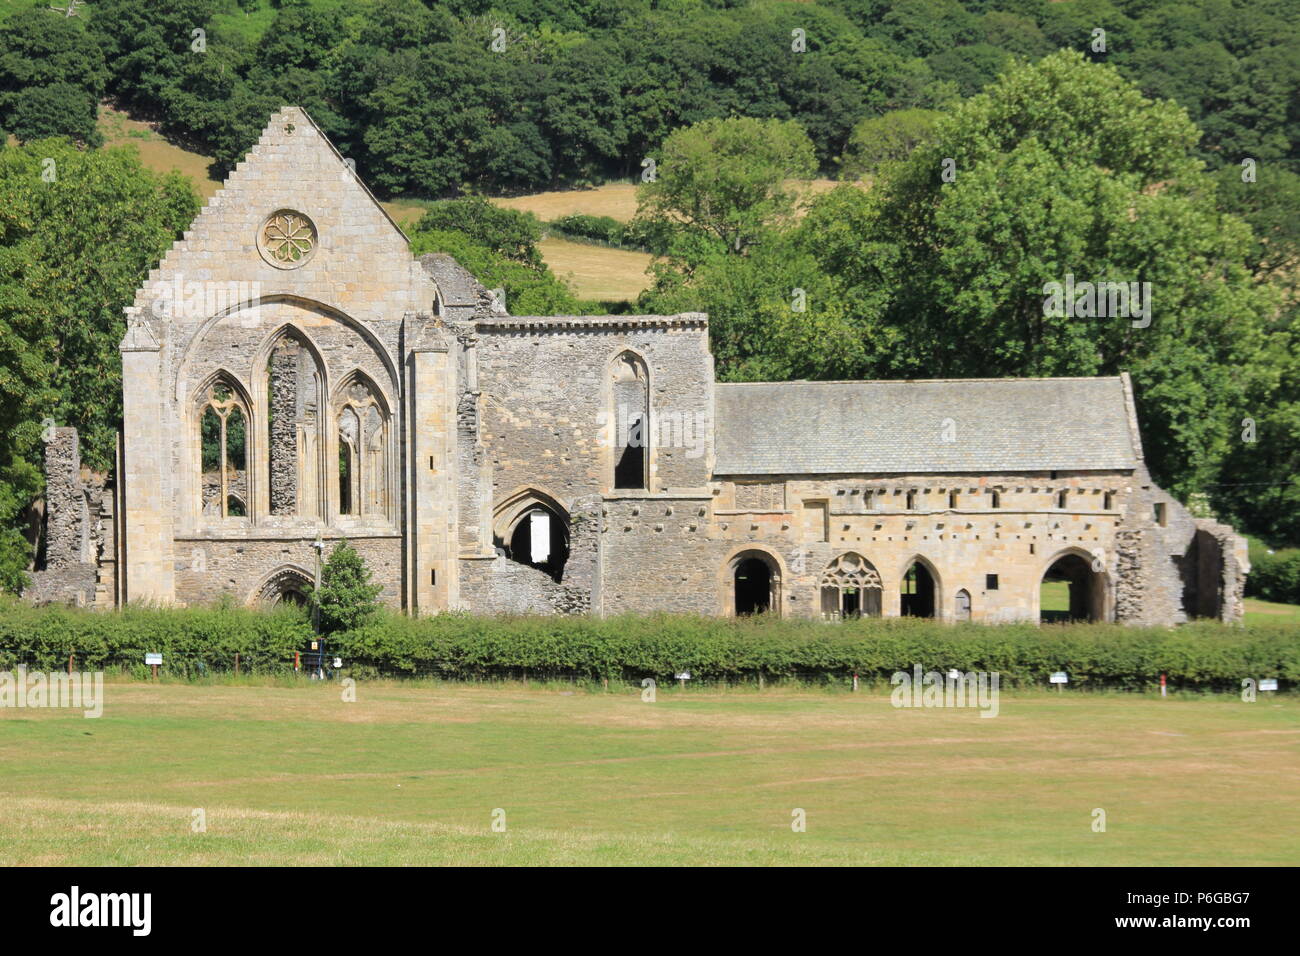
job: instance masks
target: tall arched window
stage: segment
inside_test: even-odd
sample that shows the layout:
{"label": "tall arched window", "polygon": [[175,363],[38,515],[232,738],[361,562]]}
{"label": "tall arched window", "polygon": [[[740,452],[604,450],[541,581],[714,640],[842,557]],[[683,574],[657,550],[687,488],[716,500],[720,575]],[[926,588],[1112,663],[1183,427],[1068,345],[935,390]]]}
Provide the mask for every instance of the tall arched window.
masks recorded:
{"label": "tall arched window", "polygon": [[228,383],[218,380],[201,397],[199,422],[200,474],[200,509],[204,519],[247,517],[248,483],[248,454],[247,411],[241,398]]}
{"label": "tall arched window", "polygon": [[344,515],[389,517],[393,501],[389,448],[390,442],[389,415],[372,386],[358,375],[344,385],[342,399],[337,404],[336,417],[339,441],[339,514]]}
{"label": "tall arched window", "polygon": [[323,373],[314,352],[294,329],[288,329],[282,334],[270,353],[267,366],[268,454],[269,505],[271,515],[324,517],[321,474],[322,436],[321,432]]}
{"label": "tall arched window", "polygon": [[613,448],[614,452],[613,489],[644,490],[649,488],[649,458],[650,436],[648,371],[640,358],[631,352],[623,352],[613,364],[611,394],[613,407],[610,417],[613,430]]}

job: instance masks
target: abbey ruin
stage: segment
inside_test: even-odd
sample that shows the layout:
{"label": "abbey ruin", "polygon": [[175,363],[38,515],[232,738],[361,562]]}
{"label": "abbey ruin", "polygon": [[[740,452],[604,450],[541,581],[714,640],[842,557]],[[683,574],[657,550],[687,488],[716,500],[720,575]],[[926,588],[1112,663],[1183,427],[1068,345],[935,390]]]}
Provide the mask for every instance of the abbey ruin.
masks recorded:
{"label": "abbey ruin", "polygon": [[[420,615],[453,608],[478,612],[771,614],[820,619],[901,614],[990,622],[1061,617],[1171,625],[1197,616],[1239,621],[1247,562],[1244,541],[1228,527],[1193,516],[1148,476],[1127,378],[716,384],[705,315],[518,317],[447,255],[412,256],[407,239],[302,109],[285,107],[272,118],[259,142],[137,292],[122,345],[124,414],[117,467],[109,484],[80,470],[75,430],[54,428],[47,437],[47,545],[29,597],[111,607],[134,601],[195,605],[229,595],[246,604],[303,599],[322,552],[344,537],[364,556],[389,605]],[[1049,614],[1039,606],[1043,580],[1066,582],[1071,610]]]}

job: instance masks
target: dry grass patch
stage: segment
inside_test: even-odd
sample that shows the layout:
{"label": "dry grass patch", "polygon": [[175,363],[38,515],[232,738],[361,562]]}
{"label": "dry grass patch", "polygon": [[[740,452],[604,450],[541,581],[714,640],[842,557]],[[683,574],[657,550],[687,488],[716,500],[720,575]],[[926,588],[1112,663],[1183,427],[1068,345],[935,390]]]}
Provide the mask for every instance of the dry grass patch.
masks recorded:
{"label": "dry grass patch", "polygon": [[[789,689],[715,691],[660,689],[656,703],[642,703],[638,687],[613,687],[606,693],[552,686],[361,683],[355,704],[341,701],[338,685],[266,683],[229,686],[116,682],[106,685],[104,717],[91,721],[69,711],[0,710],[0,863],[326,864],[499,863],[1285,864],[1300,855],[1300,838],[1289,825],[1300,794],[1300,701],[1290,695],[1247,705],[1232,695],[1179,698],[1029,691],[1002,694],[1000,717],[984,720],[973,710],[895,710],[879,689],[857,694]],[[1108,833],[1092,833],[1091,812],[1099,806],[1108,812]],[[808,832],[790,831],[792,809],[807,811]],[[193,808],[207,812],[208,833],[190,831]],[[493,809],[507,812],[507,833],[491,832]]]}

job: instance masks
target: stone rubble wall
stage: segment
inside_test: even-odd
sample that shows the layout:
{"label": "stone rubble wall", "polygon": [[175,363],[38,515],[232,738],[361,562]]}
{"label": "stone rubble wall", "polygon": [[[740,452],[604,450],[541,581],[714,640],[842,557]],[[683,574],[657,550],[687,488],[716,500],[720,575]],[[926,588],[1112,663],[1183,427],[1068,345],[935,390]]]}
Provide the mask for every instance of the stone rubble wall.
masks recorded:
{"label": "stone rubble wall", "polygon": [[23,593],[25,599],[36,604],[73,604],[79,606],[111,607],[116,601],[115,531],[113,487],[105,476],[83,472],[80,462],[78,432],[73,427],[58,427],[44,447],[44,464],[46,478],[44,557],[43,565],[33,572],[30,583]]}

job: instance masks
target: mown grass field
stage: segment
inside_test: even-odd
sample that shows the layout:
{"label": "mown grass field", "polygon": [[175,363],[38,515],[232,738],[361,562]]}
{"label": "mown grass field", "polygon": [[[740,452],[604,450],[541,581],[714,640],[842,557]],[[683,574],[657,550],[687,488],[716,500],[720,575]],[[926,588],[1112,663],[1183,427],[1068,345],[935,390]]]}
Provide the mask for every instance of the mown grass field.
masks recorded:
{"label": "mown grass field", "polygon": [[[1300,857],[1294,810],[1300,797],[1300,699],[1292,695],[1246,703],[1233,695],[1173,697],[1040,691],[1002,693],[999,717],[983,720],[976,710],[894,709],[882,688],[856,694],[806,690],[660,690],[656,703],[642,703],[637,688],[361,683],[355,704],[342,702],[337,684],[108,683],[103,717],[93,721],[74,711],[0,709],[0,864],[695,864],[1294,865]],[[807,831],[791,831],[793,809],[806,810]],[[1093,809],[1106,810],[1106,833],[1092,832]],[[206,833],[191,832],[196,808],[206,813]],[[492,811],[505,812],[506,832],[492,832]]]}

